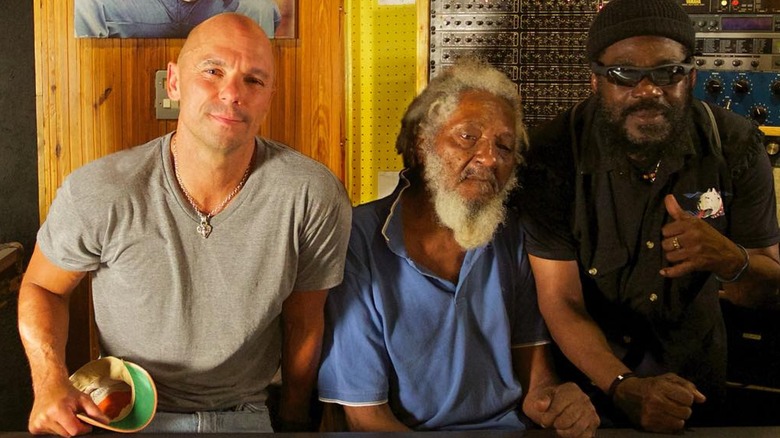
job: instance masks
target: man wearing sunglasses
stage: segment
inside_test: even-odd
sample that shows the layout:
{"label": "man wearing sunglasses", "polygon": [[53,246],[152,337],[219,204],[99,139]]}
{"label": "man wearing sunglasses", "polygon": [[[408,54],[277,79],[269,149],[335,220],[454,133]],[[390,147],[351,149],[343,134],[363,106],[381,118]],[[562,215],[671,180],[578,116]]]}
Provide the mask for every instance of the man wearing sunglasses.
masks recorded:
{"label": "man wearing sunglasses", "polygon": [[528,165],[519,171],[521,188],[513,199],[526,223],[530,259],[537,284],[539,307],[565,359],[558,361],[578,375],[602,415],[602,426],[630,424],[656,432],[676,432],[689,424],[716,424],[723,402],[726,367],[725,328],[719,305],[719,293],[739,304],[764,305],[776,299],[780,265],[773,177],[758,128],[745,118],[693,99],[695,34],[689,18],[678,2],[667,0],[612,0],[599,12],[590,29],[587,42],[593,95],[551,122],[532,130]]}

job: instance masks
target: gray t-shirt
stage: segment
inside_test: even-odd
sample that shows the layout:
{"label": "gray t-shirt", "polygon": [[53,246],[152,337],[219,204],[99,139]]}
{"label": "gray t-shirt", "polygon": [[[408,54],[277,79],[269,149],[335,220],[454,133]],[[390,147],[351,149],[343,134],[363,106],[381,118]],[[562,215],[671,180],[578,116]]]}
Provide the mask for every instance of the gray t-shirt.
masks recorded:
{"label": "gray t-shirt", "polygon": [[257,138],[256,167],[232,202],[211,220],[213,231],[206,240],[197,233],[198,217],[178,188],[169,153],[170,134],[140,146],[101,158],[74,171],[61,186],[37,238],[41,249],[49,260],[67,271],[92,271],[93,298],[102,352],[141,364],[154,377],[159,394],[159,410],[181,411],[221,409],[245,402],[262,402],[266,396],[265,389],[279,367],[281,351],[280,315],[283,302],[292,291],[320,290],[339,285],[343,275],[344,259],[350,230],[351,208],[342,184],[324,166],[279,143]]}

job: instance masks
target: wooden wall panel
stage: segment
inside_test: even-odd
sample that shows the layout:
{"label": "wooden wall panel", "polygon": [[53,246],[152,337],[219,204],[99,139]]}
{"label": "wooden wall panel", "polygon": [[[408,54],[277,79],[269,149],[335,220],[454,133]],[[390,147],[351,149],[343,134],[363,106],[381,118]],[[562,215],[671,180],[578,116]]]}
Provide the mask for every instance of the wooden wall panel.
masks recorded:
{"label": "wooden wall panel", "polygon": [[[339,16],[341,8],[335,8],[326,2],[312,1],[307,3],[311,20],[326,26],[300,26],[299,30],[301,59],[311,60],[310,64],[298,63],[299,81],[307,86],[301,88],[300,107],[301,120],[313,128],[309,131],[299,130],[301,137],[296,138],[296,144],[300,145],[303,152],[322,162],[342,162],[342,173],[338,175],[344,181],[343,163],[342,136],[344,99],[343,46]],[[336,143],[330,143],[326,140],[336,140]]]}
{"label": "wooden wall panel", "polygon": [[[154,71],[166,68],[167,62],[177,56],[184,40],[174,39],[76,39],[73,30],[73,1],[37,0],[34,7],[36,58],[36,88],[39,166],[39,197],[41,220],[44,220],[57,188],[72,170],[98,157],[148,141],[175,128],[175,121],[157,121],[154,112]],[[271,111],[259,134],[282,142],[324,163],[343,181],[345,173],[342,145],[344,109],[343,47],[341,31],[342,9],[340,0],[298,0],[298,38],[273,40],[277,71],[277,85]]]}
{"label": "wooden wall panel", "polygon": [[[41,221],[45,220],[49,206],[64,178],[74,169],[101,156],[146,142],[175,128],[175,121],[156,120],[154,108],[154,74],[177,56],[183,43],[181,39],[78,39],[73,36],[73,0],[36,0],[34,6],[39,204]],[[273,40],[276,69],[276,89],[270,112],[258,134],[283,142],[323,163],[343,182],[345,177],[342,143],[344,127],[344,61],[341,24],[343,15],[342,0],[298,0],[298,38]],[[90,321],[91,308],[87,281],[83,282],[72,297],[70,341],[68,347],[68,364],[72,369],[97,355],[96,333]]]}

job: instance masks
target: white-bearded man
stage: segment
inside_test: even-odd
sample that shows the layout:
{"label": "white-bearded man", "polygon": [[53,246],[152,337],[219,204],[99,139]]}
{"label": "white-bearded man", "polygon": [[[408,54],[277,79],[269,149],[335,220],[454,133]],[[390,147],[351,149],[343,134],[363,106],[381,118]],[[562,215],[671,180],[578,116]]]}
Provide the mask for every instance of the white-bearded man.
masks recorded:
{"label": "white-bearded man", "polygon": [[516,86],[497,70],[475,60],[465,60],[435,78],[407,109],[395,147],[405,160],[399,185],[391,196],[355,208],[343,284],[333,290],[326,304],[326,331],[318,386],[321,401],[343,405],[348,429],[362,431],[489,429],[525,429],[528,417],[537,424],[557,430],[563,436],[593,436],[600,422],[588,398],[573,384],[559,384],[550,367],[547,352],[549,337],[538,310],[533,278],[524,248],[522,230],[503,205],[515,182],[514,170],[527,143]]}

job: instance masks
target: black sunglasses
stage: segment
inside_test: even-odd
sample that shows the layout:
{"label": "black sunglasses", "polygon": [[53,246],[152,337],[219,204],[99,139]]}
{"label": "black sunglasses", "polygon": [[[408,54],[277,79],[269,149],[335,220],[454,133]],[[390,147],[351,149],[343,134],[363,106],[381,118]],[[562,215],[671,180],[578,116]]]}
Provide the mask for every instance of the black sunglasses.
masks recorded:
{"label": "black sunglasses", "polygon": [[687,63],[667,64],[650,68],[644,68],[629,66],[606,66],[593,62],[590,69],[597,75],[603,76],[610,82],[617,85],[627,87],[636,87],[646,76],[650,79],[652,83],[658,86],[666,86],[675,84],[681,81],[694,67],[694,63]]}

